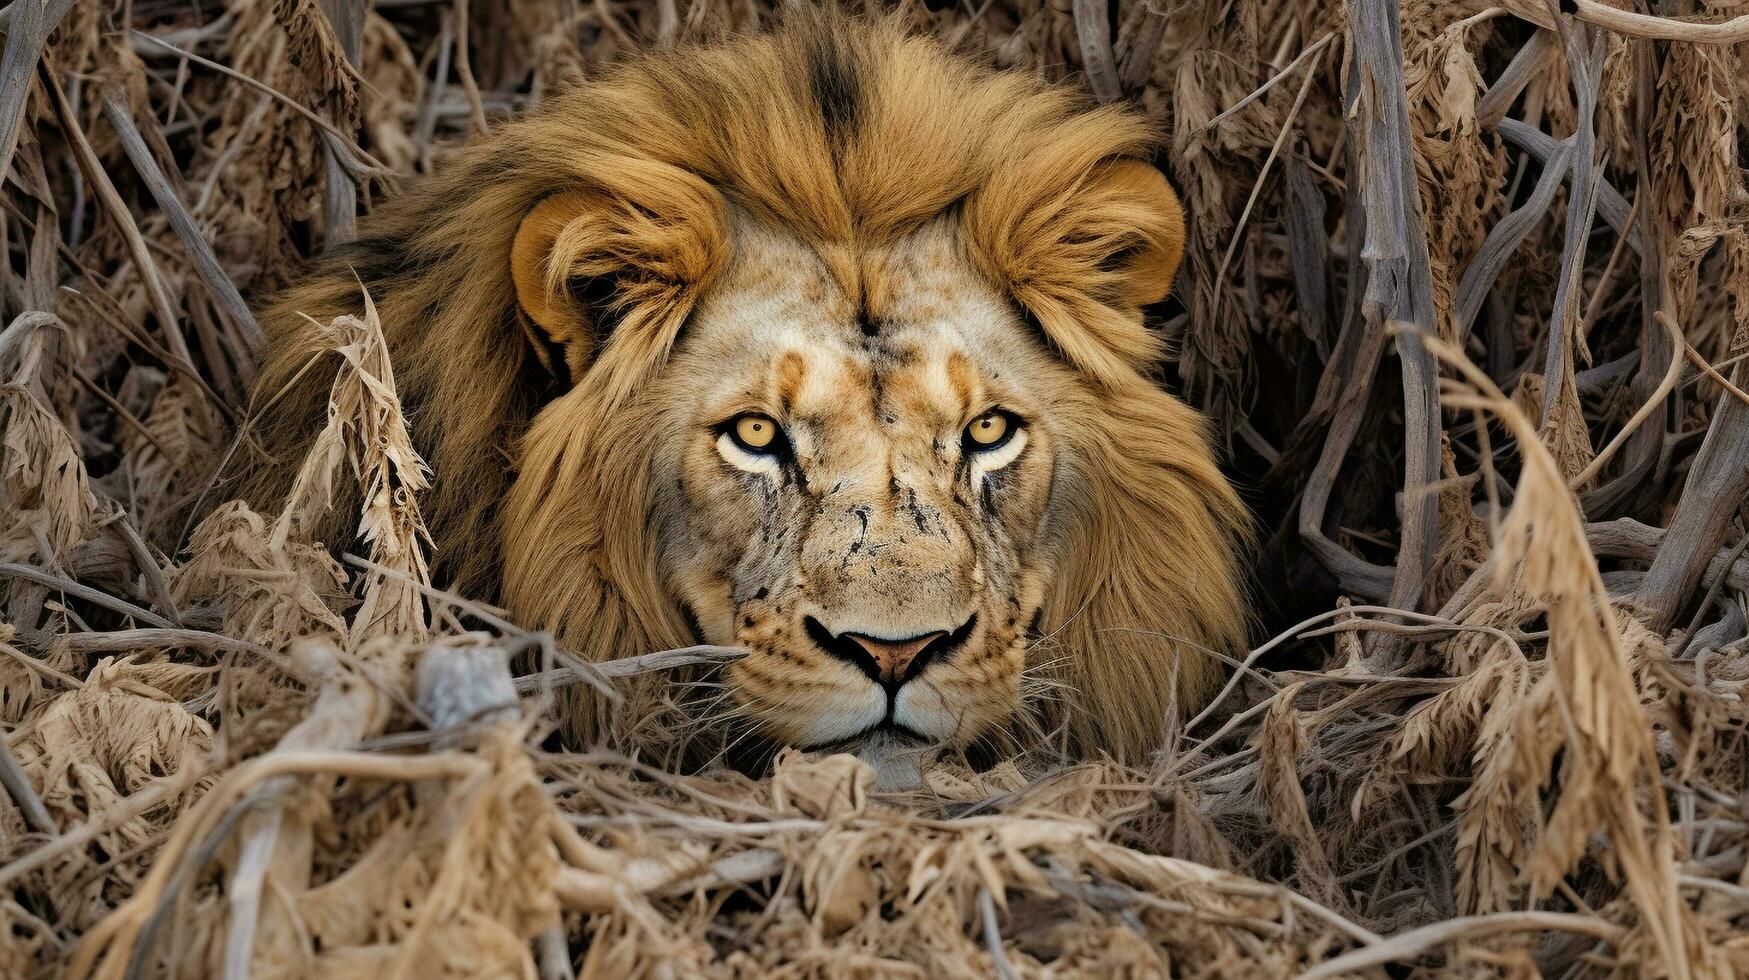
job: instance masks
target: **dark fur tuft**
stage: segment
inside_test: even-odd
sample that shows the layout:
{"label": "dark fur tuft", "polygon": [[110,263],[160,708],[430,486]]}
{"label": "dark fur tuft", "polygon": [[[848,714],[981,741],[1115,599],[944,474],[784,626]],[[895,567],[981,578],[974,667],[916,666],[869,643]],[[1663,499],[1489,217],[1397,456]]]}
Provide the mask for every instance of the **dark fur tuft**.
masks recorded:
{"label": "dark fur tuft", "polygon": [[843,35],[821,31],[813,36],[808,75],[812,99],[818,107],[827,134],[836,142],[845,143],[853,137],[863,110],[863,86],[857,56],[849,47]]}

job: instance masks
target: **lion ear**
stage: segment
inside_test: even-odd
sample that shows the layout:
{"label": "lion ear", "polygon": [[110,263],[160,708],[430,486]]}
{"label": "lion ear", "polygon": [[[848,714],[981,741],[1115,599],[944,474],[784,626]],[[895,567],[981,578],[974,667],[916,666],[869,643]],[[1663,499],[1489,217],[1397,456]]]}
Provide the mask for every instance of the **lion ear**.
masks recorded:
{"label": "lion ear", "polygon": [[1073,364],[1103,381],[1113,383],[1146,368],[1163,353],[1161,339],[1143,326],[1142,307],[1162,300],[1170,290],[1183,253],[1186,226],[1178,199],[1162,172],[1142,160],[1123,158],[1089,162],[1049,159],[1015,161],[1013,172],[1001,174],[967,200],[961,221],[973,256],[1036,320],[1051,344]]}
{"label": "lion ear", "polygon": [[520,223],[511,249],[511,269],[517,300],[521,308],[550,342],[568,348],[587,337],[589,314],[567,288],[565,270],[556,259],[559,240],[571,226],[585,223],[595,201],[593,196],[582,192],[570,191],[543,198]]}
{"label": "lion ear", "polygon": [[1132,243],[1115,251],[1104,264],[1116,274],[1115,288],[1126,302],[1139,306],[1160,302],[1170,291],[1184,250],[1185,226],[1180,201],[1163,174],[1157,168],[1137,160],[1122,160],[1109,165],[1095,179],[1094,193],[1108,200],[1089,215],[1093,224],[1113,223],[1109,233],[1121,240],[1128,233]]}
{"label": "lion ear", "polygon": [[[627,168],[622,186],[564,190],[541,198],[522,218],[511,246],[510,265],[517,304],[544,341],[562,348],[572,378],[618,347],[628,364],[658,360],[670,344],[687,307],[723,266],[728,242],[725,206],[720,194],[697,177],[671,168]],[[614,338],[625,337],[625,344],[611,343],[605,325],[612,322]]]}

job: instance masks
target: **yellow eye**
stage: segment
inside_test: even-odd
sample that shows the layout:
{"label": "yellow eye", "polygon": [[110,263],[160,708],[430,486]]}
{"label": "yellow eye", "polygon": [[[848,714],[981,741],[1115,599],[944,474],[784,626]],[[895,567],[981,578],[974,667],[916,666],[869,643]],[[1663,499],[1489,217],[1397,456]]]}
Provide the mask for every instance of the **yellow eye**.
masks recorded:
{"label": "yellow eye", "polygon": [[977,418],[967,427],[965,435],[970,448],[979,450],[995,448],[1006,440],[1012,430],[1013,424],[1008,414],[1000,411],[991,411]]}
{"label": "yellow eye", "polygon": [[744,448],[755,451],[762,451],[774,448],[779,432],[776,422],[765,415],[750,414],[741,416],[734,421],[731,430],[734,440]]}

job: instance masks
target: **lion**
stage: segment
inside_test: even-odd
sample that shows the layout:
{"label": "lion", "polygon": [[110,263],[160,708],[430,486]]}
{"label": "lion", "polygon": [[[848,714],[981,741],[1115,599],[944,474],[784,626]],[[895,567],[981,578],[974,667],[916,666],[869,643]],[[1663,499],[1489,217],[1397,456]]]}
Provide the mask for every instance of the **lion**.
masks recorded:
{"label": "lion", "polygon": [[[891,744],[961,747],[1041,716],[1077,752],[1145,762],[1186,707],[1205,702],[1248,632],[1240,558],[1249,540],[1247,511],[1219,468],[1205,419],[1154,381],[1165,346],[1142,313],[1169,293],[1186,234],[1178,197],[1150,160],[1156,139],[1135,109],[1094,105],[1069,88],[982,66],[886,19],[831,12],[798,14],[768,33],[641,55],[495,131],[361,221],[360,237],[322,260],[262,313],[270,340],[255,387],[261,458],[251,464],[245,497],[273,502],[325,416],[321,323],[375,298],[416,442],[435,475],[421,502],[445,582],[496,602],[580,656],[600,661],[704,642],[746,648],[724,677],[738,709],[771,744],[813,749]],[[1038,678],[1050,697],[1022,696]]]}

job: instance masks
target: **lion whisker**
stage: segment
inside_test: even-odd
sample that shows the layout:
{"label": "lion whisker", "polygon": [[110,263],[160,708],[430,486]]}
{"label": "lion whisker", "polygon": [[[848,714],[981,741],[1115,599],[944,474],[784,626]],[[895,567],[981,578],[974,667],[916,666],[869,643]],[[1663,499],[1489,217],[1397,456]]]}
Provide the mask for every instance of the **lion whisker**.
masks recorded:
{"label": "lion whisker", "polygon": [[736,748],[748,738],[760,730],[761,725],[751,724],[739,735],[716,752],[706,764],[706,769],[719,765]]}
{"label": "lion whisker", "polygon": [[1072,657],[1066,655],[1049,660],[1026,664],[1022,669],[1022,676],[1026,676],[1053,670],[1058,667],[1073,661]]}
{"label": "lion whisker", "polygon": [[1093,597],[1091,593],[1074,612],[1051,632],[1029,643],[1027,649],[1031,649],[1041,644],[1052,640],[1079,618],[1092,602]]}

